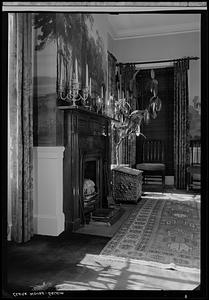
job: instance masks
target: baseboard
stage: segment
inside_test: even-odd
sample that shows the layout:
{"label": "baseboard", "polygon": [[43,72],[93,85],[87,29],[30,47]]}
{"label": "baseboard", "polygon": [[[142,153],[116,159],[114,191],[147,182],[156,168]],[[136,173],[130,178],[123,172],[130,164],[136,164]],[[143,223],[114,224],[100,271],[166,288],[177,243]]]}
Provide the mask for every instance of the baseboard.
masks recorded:
{"label": "baseboard", "polygon": [[11,236],[12,228],[12,224],[11,223],[7,225],[7,241],[11,241]]}
{"label": "baseboard", "polygon": [[81,224],[81,220],[82,219],[79,218],[75,219],[72,223],[72,227],[73,231],[75,231],[79,229],[82,225]]}
{"label": "baseboard", "polygon": [[66,220],[66,216],[65,219],[65,232],[70,233],[74,232],[75,231],[84,226],[85,225],[81,223],[81,219],[79,218],[75,219],[74,221],[70,221]]}
{"label": "baseboard", "polygon": [[37,234],[44,235],[57,236],[63,232],[64,230],[64,215],[63,213],[56,216],[44,215],[35,215],[34,218],[34,233]]}

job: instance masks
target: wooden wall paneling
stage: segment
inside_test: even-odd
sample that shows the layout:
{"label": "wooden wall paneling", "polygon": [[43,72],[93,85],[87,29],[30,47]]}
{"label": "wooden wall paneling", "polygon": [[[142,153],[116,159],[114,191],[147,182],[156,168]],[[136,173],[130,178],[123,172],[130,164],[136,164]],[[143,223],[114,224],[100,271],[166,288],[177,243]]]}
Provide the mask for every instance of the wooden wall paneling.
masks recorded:
{"label": "wooden wall paneling", "polygon": [[72,118],[70,114],[69,115],[65,115],[64,122],[64,142],[65,150],[64,154],[63,173],[63,209],[65,216],[65,230],[72,230],[72,225],[73,217],[72,212],[74,208],[74,202],[69,200],[73,198],[73,193],[71,184],[73,175],[72,164],[72,160],[67,157],[71,157],[72,151],[72,135],[68,133],[72,132]]}

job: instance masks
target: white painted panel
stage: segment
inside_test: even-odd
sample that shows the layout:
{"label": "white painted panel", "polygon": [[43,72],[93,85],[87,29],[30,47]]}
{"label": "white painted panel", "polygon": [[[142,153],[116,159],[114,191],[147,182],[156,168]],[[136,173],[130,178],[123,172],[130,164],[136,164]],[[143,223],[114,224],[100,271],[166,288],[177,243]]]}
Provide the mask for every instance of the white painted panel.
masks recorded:
{"label": "white painted panel", "polygon": [[34,150],[34,226],[34,230],[36,234],[48,235],[56,236],[64,231],[64,225],[63,202],[63,155],[64,147],[35,147]]}
{"label": "white painted panel", "polygon": [[38,195],[39,199],[38,203],[37,212],[38,215],[41,214],[45,215],[46,214],[52,215],[56,213],[56,200],[57,179],[57,173],[58,171],[56,167],[57,162],[56,159],[46,158],[39,158],[38,163]]}

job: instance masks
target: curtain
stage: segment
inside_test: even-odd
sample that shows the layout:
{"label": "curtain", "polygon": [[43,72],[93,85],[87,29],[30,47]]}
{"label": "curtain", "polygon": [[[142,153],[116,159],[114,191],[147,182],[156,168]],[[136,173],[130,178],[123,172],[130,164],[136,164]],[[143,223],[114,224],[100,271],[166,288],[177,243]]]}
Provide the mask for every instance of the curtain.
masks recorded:
{"label": "curtain", "polygon": [[32,97],[32,17],[31,13],[9,13],[9,36],[8,55],[9,59],[8,68],[9,79],[8,83],[8,132],[9,136],[8,143],[8,166],[9,180],[8,193],[9,197],[8,202],[10,203],[12,228],[11,226],[11,239],[16,242],[26,242],[32,237],[33,233],[33,180],[32,176],[33,168],[33,129],[32,110],[33,106]]}
{"label": "curtain", "polygon": [[174,166],[175,174],[174,179],[176,188],[181,189],[186,188],[186,168],[189,163],[189,129],[188,106],[189,102],[188,97],[188,79],[189,59],[182,59],[174,64]]}

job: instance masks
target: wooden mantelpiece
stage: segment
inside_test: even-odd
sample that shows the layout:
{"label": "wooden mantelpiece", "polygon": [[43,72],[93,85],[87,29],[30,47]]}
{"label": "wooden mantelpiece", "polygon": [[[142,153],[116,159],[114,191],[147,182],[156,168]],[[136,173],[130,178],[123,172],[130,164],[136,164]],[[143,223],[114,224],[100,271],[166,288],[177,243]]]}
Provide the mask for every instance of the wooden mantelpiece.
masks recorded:
{"label": "wooden mantelpiece", "polygon": [[96,160],[97,184],[99,192],[97,207],[107,207],[107,199],[110,174],[110,118],[87,110],[79,107],[60,106],[57,108],[64,111],[64,143],[65,149],[63,167],[63,209],[65,216],[65,230],[73,231],[84,225],[83,224],[83,212],[83,191],[84,169],[84,165],[85,161]]}

